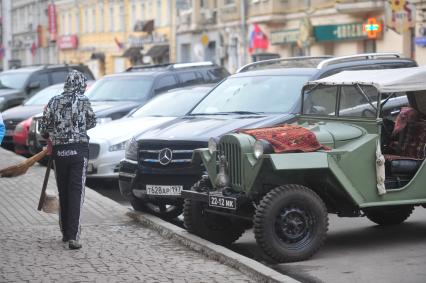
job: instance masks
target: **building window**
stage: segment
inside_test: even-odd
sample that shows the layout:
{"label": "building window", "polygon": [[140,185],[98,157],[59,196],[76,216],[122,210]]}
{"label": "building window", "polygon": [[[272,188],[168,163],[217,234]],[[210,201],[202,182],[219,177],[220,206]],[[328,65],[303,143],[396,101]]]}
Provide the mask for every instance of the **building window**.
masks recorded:
{"label": "building window", "polygon": [[235,0],[224,0],[224,4],[227,5],[235,5]]}
{"label": "building window", "polygon": [[124,4],[121,2],[120,1],[119,8],[119,31],[123,31],[125,30],[124,13]]}
{"label": "building window", "polygon": [[85,11],[84,21],[85,31],[87,34],[89,31],[89,9],[86,8]]}
{"label": "building window", "polygon": [[129,23],[130,29],[131,30],[133,30],[136,20],[136,0],[132,0],[131,6],[130,17]]}
{"label": "building window", "polygon": [[141,20],[144,20],[145,18],[145,2],[142,2],[141,7]]}
{"label": "building window", "polygon": [[104,6],[101,4],[99,7],[99,32],[103,32],[104,30]]}
{"label": "building window", "polygon": [[200,8],[205,8],[205,3],[206,5],[205,1],[206,2],[205,0],[200,0]]}
{"label": "building window", "polygon": [[71,12],[68,12],[67,15],[67,29],[66,33],[69,34],[73,33],[72,32],[72,16]]}
{"label": "building window", "polygon": [[110,1],[109,4],[109,29],[111,32],[114,31],[114,1]]}
{"label": "building window", "polygon": [[96,32],[97,30],[96,26],[97,24],[96,9],[96,7],[93,7],[92,10],[92,28],[93,32]]}
{"label": "building window", "polygon": [[155,26],[162,26],[161,23],[161,12],[162,14],[161,5],[161,0],[157,0],[156,3],[156,13]]}

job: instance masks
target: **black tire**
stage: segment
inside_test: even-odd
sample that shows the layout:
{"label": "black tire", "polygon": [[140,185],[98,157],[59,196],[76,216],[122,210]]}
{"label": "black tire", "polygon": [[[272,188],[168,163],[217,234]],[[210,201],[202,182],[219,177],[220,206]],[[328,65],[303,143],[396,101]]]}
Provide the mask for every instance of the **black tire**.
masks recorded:
{"label": "black tire", "polygon": [[139,199],[132,195],[127,196],[127,197],[130,203],[134,210],[139,211],[147,212],[145,211],[147,211],[145,202],[144,201]]}
{"label": "black tire", "polygon": [[143,205],[146,212],[150,213],[159,217],[166,220],[170,220],[175,218],[182,214],[183,210],[183,202],[180,201],[172,204],[162,203],[155,203],[147,201],[143,201]]}
{"label": "black tire", "polygon": [[217,244],[224,245],[229,245],[236,241],[241,236],[245,230],[244,226],[232,221],[231,219],[225,216],[212,213],[205,213],[204,208],[205,204],[201,202],[185,199],[184,204],[184,224],[187,230],[192,233]]}
{"label": "black tire", "polygon": [[264,196],[256,210],[254,221],[254,232],[257,243],[265,253],[278,262],[291,262],[304,260],[309,258],[318,251],[325,241],[328,228],[328,215],[326,206],[320,197],[313,191],[303,186],[297,185],[285,185],[273,189],[269,193]]}
{"label": "black tire", "polygon": [[414,207],[410,205],[408,206],[394,206],[384,207],[372,208],[364,210],[364,212],[368,219],[376,224],[384,226],[401,224],[413,213]]}

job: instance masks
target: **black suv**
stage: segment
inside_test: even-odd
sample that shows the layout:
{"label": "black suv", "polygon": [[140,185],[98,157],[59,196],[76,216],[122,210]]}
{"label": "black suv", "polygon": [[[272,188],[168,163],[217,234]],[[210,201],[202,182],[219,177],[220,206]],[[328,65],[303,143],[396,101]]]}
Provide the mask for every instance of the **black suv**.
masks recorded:
{"label": "black suv", "polygon": [[316,80],[346,70],[359,70],[410,67],[417,66],[416,62],[394,53],[374,53],[332,58],[328,57],[304,57],[259,61],[243,67],[236,73],[220,83],[201,100],[188,115],[176,119],[145,132],[129,141],[126,147],[125,159],[120,163],[119,184],[122,195],[128,198],[135,210],[146,210],[165,218],[173,218],[181,213],[183,201],[180,194],[182,189],[188,189],[201,178],[204,171],[203,165],[192,163],[193,149],[207,147],[209,138],[213,137],[217,138],[227,133],[241,129],[264,127],[292,121],[300,108],[300,93],[303,86],[308,80]]}
{"label": "black suv", "polygon": [[25,100],[40,90],[45,88],[51,85],[64,82],[70,70],[74,69],[84,73],[90,81],[94,79],[94,78],[92,73],[88,67],[84,65],[45,65],[41,66],[32,66],[6,71],[0,73],[0,111],[19,105]]}
{"label": "black suv", "polygon": [[[172,64],[151,65],[131,67],[124,72],[105,76],[93,84],[86,93],[91,102],[92,106],[97,118],[97,123],[100,124],[121,118],[126,115],[132,110],[142,105],[155,96],[171,89],[200,84],[213,83],[217,83],[229,75],[225,69],[210,62],[198,62],[196,63]],[[44,139],[38,134],[37,130],[41,116],[42,115],[38,115],[33,118],[29,134],[30,153],[34,154],[41,150],[45,143]]]}

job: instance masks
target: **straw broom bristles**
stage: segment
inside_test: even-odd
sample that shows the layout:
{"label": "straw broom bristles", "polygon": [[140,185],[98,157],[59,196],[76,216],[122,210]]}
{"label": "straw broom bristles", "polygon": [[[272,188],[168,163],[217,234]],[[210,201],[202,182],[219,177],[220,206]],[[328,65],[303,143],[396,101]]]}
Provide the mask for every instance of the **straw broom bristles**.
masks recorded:
{"label": "straw broom bristles", "polygon": [[29,167],[33,166],[32,165],[46,156],[48,152],[47,148],[42,151],[20,163],[16,165],[10,166],[1,170],[0,171],[0,177],[14,177],[25,174]]}

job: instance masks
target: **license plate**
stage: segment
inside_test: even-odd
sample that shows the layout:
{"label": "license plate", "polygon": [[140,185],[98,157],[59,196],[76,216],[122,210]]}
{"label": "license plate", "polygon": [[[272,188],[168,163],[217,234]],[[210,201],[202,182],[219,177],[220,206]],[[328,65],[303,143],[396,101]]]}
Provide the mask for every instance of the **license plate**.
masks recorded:
{"label": "license plate", "polygon": [[146,185],[146,190],[148,195],[171,195],[180,196],[182,191],[183,187],[182,185],[168,185],[170,186],[162,185]]}
{"label": "license plate", "polygon": [[12,136],[14,131],[15,130],[9,130],[11,129],[7,130],[6,129],[5,135],[8,136]]}
{"label": "license plate", "polygon": [[209,206],[224,208],[231,209],[236,209],[236,198],[209,195]]}

